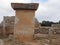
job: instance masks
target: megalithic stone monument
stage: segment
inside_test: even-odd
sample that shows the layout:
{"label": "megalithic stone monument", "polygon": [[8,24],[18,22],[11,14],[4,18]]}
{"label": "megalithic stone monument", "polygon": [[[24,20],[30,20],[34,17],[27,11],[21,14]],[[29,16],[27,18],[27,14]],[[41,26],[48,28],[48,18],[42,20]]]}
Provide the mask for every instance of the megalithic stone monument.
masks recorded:
{"label": "megalithic stone monument", "polygon": [[17,22],[15,25],[14,36],[14,38],[20,40],[25,41],[29,41],[33,40],[34,28],[34,23],[33,19],[35,15],[35,11],[37,10],[39,4],[37,3],[11,3],[12,7],[16,12],[16,16],[18,21]]}

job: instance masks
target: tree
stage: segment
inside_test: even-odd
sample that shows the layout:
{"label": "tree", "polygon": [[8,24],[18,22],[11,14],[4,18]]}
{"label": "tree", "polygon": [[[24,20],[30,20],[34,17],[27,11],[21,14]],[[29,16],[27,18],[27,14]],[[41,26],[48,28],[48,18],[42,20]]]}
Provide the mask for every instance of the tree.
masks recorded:
{"label": "tree", "polygon": [[58,23],[60,24],[60,19]]}
{"label": "tree", "polygon": [[50,25],[55,23],[54,22],[48,21],[42,21],[41,25],[44,26],[52,26]]}

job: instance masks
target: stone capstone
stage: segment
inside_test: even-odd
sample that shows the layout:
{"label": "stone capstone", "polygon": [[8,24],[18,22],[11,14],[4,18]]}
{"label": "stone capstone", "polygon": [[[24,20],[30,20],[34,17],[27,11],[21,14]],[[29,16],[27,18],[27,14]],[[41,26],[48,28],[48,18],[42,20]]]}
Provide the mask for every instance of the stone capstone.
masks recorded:
{"label": "stone capstone", "polygon": [[28,4],[24,3],[11,3],[13,9],[18,10],[37,10],[39,4],[37,3],[26,3]]}

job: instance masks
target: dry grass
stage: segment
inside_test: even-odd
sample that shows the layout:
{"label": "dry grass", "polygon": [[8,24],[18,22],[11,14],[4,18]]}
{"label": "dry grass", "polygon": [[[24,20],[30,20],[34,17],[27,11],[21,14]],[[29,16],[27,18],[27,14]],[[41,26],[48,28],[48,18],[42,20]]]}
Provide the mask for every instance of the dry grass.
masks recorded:
{"label": "dry grass", "polygon": [[[49,43],[50,43],[48,39],[37,39],[30,42],[24,41],[26,42],[20,41],[16,41],[6,38],[2,38],[4,39],[0,38],[3,40],[5,45],[49,45]],[[51,41],[52,45],[60,45],[60,39],[52,39],[52,43]]]}
{"label": "dry grass", "polygon": [[26,42],[20,41],[15,41],[7,39],[3,39],[5,44],[6,45],[43,45],[48,44],[47,41],[48,43],[47,39],[43,40],[35,40],[30,42],[24,41]]}

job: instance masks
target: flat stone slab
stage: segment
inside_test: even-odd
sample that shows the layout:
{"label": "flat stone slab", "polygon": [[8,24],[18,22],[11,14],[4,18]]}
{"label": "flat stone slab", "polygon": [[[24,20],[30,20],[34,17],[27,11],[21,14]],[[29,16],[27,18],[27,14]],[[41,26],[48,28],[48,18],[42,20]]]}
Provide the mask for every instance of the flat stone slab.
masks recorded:
{"label": "flat stone slab", "polygon": [[12,8],[16,10],[16,9],[19,10],[37,10],[39,4],[37,3],[11,3]]}

